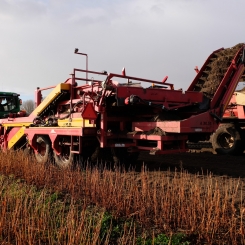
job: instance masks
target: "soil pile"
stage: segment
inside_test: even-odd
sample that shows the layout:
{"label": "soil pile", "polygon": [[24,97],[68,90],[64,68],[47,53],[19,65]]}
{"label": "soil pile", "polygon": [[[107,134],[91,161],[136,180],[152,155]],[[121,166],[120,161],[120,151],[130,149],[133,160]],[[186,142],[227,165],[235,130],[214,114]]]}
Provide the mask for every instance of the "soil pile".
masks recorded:
{"label": "soil pile", "polygon": [[169,121],[178,121],[182,119],[177,115],[176,114],[176,113],[169,111],[165,112],[167,111],[163,111],[163,112],[153,117],[150,121],[153,122]]}
{"label": "soil pile", "polygon": [[154,128],[145,133],[147,135],[159,135],[162,136],[167,134],[161,129],[161,128],[157,127]]}
{"label": "soil pile", "polygon": [[211,60],[207,67],[208,69],[204,71],[204,75],[200,78],[203,82],[198,82],[199,91],[204,93],[208,98],[212,99],[213,96],[216,91],[226,72],[231,63],[231,62],[235,55],[238,51],[244,44],[240,43],[234,46],[235,47],[225,49],[215,54],[215,55]]}
{"label": "soil pile", "polygon": [[[194,91],[202,92],[207,98],[212,99],[229,67],[232,61],[236,54],[243,45],[244,47],[244,43],[240,43],[232,47],[224,49],[216,53],[209,59],[209,63],[206,65],[204,70],[200,76],[196,84],[195,83]],[[162,113],[153,117],[150,121],[155,122],[181,120],[178,115],[174,112],[170,113],[171,112],[163,112]],[[245,75],[244,73],[240,81],[245,80]],[[245,93],[245,88],[241,91]]]}

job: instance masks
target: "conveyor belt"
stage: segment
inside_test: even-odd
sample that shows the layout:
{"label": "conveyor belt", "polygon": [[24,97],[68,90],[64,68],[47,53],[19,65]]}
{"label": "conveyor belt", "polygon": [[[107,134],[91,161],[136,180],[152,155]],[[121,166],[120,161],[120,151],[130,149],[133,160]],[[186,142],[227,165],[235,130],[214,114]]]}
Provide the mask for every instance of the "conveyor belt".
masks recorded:
{"label": "conveyor belt", "polygon": [[48,110],[51,105],[51,103],[55,102],[59,97],[60,96],[61,96],[64,91],[69,91],[70,89],[70,84],[65,83],[61,83],[57,85],[51,92],[42,102],[31,114],[30,116],[41,116],[47,110]]}

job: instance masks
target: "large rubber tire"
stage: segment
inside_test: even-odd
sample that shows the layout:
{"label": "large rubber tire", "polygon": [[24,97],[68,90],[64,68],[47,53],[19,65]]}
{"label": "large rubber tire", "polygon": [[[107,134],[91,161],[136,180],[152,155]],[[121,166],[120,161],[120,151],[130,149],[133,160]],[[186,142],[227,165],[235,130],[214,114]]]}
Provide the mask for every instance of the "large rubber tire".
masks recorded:
{"label": "large rubber tire", "polygon": [[56,165],[61,168],[69,168],[73,166],[74,158],[74,152],[73,154],[70,150],[70,146],[65,146],[61,148],[61,153],[62,154],[58,155],[54,152],[54,157]]}
{"label": "large rubber tire", "polygon": [[50,161],[52,156],[52,149],[50,139],[46,136],[39,136],[37,139],[37,147],[38,151],[39,152],[35,153],[35,157],[38,163],[46,163]]}
{"label": "large rubber tire", "polygon": [[228,154],[233,155],[242,154],[243,150],[244,149],[240,130],[237,128],[232,124],[225,124],[220,126],[212,136],[212,146],[215,151],[219,154],[226,155]]}

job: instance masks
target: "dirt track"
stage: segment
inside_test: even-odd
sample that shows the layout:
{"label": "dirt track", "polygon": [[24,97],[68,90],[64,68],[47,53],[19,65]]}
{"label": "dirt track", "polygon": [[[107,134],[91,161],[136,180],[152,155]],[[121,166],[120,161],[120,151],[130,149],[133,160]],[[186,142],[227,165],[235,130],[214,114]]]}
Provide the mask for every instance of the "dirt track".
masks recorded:
{"label": "dirt track", "polygon": [[142,165],[142,160],[150,171],[155,170],[180,169],[184,169],[192,173],[204,173],[211,172],[216,175],[222,176],[225,175],[236,178],[238,177],[245,178],[245,154],[238,156],[224,155],[220,155],[214,154],[210,152],[194,153],[183,153],[168,155],[150,155],[146,152],[140,154],[137,165],[133,166],[137,171],[141,169]]}

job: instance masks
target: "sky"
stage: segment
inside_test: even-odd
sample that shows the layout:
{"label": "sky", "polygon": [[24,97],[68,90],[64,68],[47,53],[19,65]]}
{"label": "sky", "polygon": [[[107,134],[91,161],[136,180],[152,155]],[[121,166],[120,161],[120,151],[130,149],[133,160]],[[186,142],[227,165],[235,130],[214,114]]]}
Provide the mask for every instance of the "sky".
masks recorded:
{"label": "sky", "polygon": [[169,77],[167,82],[174,84],[175,88],[186,90],[191,83],[195,76],[194,66],[201,67],[209,55],[216,49],[232,47],[239,43],[245,42],[244,24],[245,20],[244,8],[245,4],[244,0],[108,0],[0,0],[0,90],[20,93],[22,100],[33,99],[36,87],[47,87],[56,85],[68,79],[74,68],[86,69],[86,57],[74,54],[74,49],[78,47],[80,52],[88,54],[88,70],[99,71],[105,70],[111,73],[121,73],[122,68],[126,67],[126,75],[161,81],[165,76]]}

